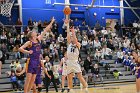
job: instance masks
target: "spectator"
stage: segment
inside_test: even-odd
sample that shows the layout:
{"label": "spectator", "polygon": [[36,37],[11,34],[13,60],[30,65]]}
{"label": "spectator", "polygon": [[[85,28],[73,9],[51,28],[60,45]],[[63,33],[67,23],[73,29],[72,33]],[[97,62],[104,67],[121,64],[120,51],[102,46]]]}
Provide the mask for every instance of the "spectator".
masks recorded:
{"label": "spectator", "polygon": [[93,44],[94,46],[92,38],[91,37],[88,41],[88,43],[86,47],[86,51],[87,49],[86,53],[90,54],[93,50],[94,47],[93,48]]}
{"label": "spectator", "polygon": [[118,37],[114,37],[112,41],[112,42],[114,46],[116,51],[119,47],[119,38]]}
{"label": "spectator", "polygon": [[23,43],[27,42],[28,40],[27,35],[25,33],[22,38]]}
{"label": "spectator", "polygon": [[16,69],[20,67],[21,68],[22,67],[18,59],[17,59],[14,64],[15,64],[15,67]]}
{"label": "spectator", "polygon": [[80,25],[78,20],[77,17],[74,21],[74,26],[77,27]]}
{"label": "spectator", "polygon": [[14,61],[12,61],[10,65],[10,69],[13,71],[15,71],[16,67]]}
{"label": "spectator", "polygon": [[58,66],[56,65],[55,64],[53,73],[56,84],[60,86],[60,78],[58,70]]}
{"label": "spectator", "polygon": [[22,67],[18,66],[16,69],[16,73],[15,73],[17,78],[17,82],[19,90],[22,90],[24,86],[25,73],[22,74],[21,71],[22,73]]}
{"label": "spectator", "polygon": [[50,45],[50,49],[51,51],[54,50],[54,49],[56,46],[55,42],[52,42]]}
{"label": "spectator", "polygon": [[19,17],[16,23],[16,25],[22,25],[22,23]]}
{"label": "spectator", "polygon": [[61,45],[60,44],[57,40],[56,42],[56,49],[59,50],[62,45],[63,47],[65,44],[64,45],[65,41],[64,43],[63,41]]}
{"label": "spectator", "polygon": [[48,48],[47,43],[46,45],[46,41],[42,41],[42,51],[47,48]]}
{"label": "spectator", "polygon": [[18,89],[17,78],[15,74],[15,71],[11,71],[10,80],[12,84],[13,90],[17,90]]}
{"label": "spectator", "polygon": [[123,43],[123,47],[124,49],[128,48],[129,45],[130,47],[130,42],[126,36]]}
{"label": "spectator", "polygon": [[2,43],[4,44],[1,44],[1,50],[3,54],[2,58],[1,59],[2,62],[5,63],[5,60],[6,58],[9,59],[9,54],[7,53],[8,51],[6,44]]}
{"label": "spectator", "polygon": [[114,51],[115,49],[114,45],[112,41],[112,39],[109,39],[107,43],[107,47]]}
{"label": "spectator", "polygon": [[100,77],[100,80],[103,84],[103,77],[99,74],[100,70],[98,64],[94,64],[92,68],[91,67],[91,72],[93,76],[94,85],[98,77],[99,79]]}
{"label": "spectator", "polygon": [[21,57],[19,50],[18,52],[19,48],[19,45],[16,45],[13,49],[14,54],[15,52],[15,57],[16,59],[20,59]]}
{"label": "spectator", "polygon": [[100,28],[100,24],[99,21],[96,21],[95,26],[97,32],[99,32],[101,27]]}
{"label": "spectator", "polygon": [[15,45],[21,45],[22,44],[22,40],[20,36],[21,35],[17,35],[14,41],[15,41]]}
{"label": "spectator", "polygon": [[136,47],[134,43],[131,43],[130,46],[131,51],[132,50],[136,50]]}
{"label": "spectator", "polygon": [[12,35],[10,36],[15,36],[13,37],[17,36],[17,30],[15,26],[12,26],[11,30],[10,28],[10,33],[8,33]]}
{"label": "spectator", "polygon": [[34,19],[33,26],[33,30],[37,32],[38,32],[38,22],[35,20]]}
{"label": "spectator", "polygon": [[101,46],[107,45],[107,39],[103,36],[101,39]]}
{"label": "spectator", "polygon": [[118,48],[117,55],[117,61],[120,63],[122,63],[123,59],[122,61],[123,57],[123,53],[120,48],[119,50]]}
{"label": "spectator", "polygon": [[8,50],[11,51],[14,47],[14,38],[11,38],[9,39],[7,45],[8,43]]}
{"label": "spectator", "polygon": [[59,59],[60,60],[63,58],[64,54],[65,51],[63,46],[62,45],[58,51]]}
{"label": "spectator", "polygon": [[116,24],[114,28],[115,28],[116,32],[116,33],[118,36],[119,38],[121,36],[121,32],[119,31],[121,31],[121,27],[117,21]]}
{"label": "spectator", "polygon": [[101,44],[99,40],[98,41],[98,37],[95,37],[94,44],[94,48],[98,48],[101,47]]}
{"label": "spectator", "polygon": [[41,33],[43,31],[42,24],[41,20],[39,20],[38,25],[38,32]]}
{"label": "spectator", "polygon": [[91,64],[92,64],[90,56],[87,56],[86,60],[84,61],[84,65],[83,66],[86,72],[87,74],[90,68],[91,70]]}
{"label": "spectator", "polygon": [[101,31],[105,38],[108,38],[108,32],[105,28],[104,26],[103,29]]}
{"label": "spectator", "polygon": [[88,37],[85,31],[84,33],[83,31],[82,40],[84,39],[88,40]]}
{"label": "spectator", "polygon": [[101,49],[96,49],[94,56],[96,60],[97,58],[98,62],[101,58],[102,54],[101,53]]}
{"label": "spectator", "polygon": [[33,26],[33,23],[31,17],[28,21],[28,26]]}
{"label": "spectator", "polygon": [[101,51],[102,55],[102,59],[108,59],[106,58],[112,59],[112,51],[109,47],[108,49],[106,45],[104,45],[103,49]]}
{"label": "spectator", "polygon": [[107,73],[110,73],[110,67],[109,63],[106,63],[104,67],[105,69],[105,77],[106,75],[108,79]]}
{"label": "spectator", "polygon": [[133,24],[133,27],[137,28],[138,26],[138,22],[137,24],[136,19]]}
{"label": "spectator", "polygon": [[17,33],[20,34],[21,34],[21,27],[19,26],[22,26],[22,23],[19,17],[16,23],[17,26],[18,24],[18,27],[16,27]]}
{"label": "spectator", "polygon": [[30,27],[28,25],[25,29],[24,33],[25,33],[26,36],[30,30]]}
{"label": "spectator", "polygon": [[82,47],[85,48],[87,47],[88,41],[85,37],[82,41]]}
{"label": "spectator", "polygon": [[60,44],[60,46],[62,46],[64,41],[64,37],[63,39],[62,34],[60,34],[58,38],[59,39],[57,39]]}
{"label": "spectator", "polygon": [[58,33],[59,35],[58,31],[59,33],[58,28],[58,23],[55,21],[53,25],[52,31],[55,36],[58,37]]}
{"label": "spectator", "polygon": [[89,35],[88,33],[89,38],[94,38],[96,36],[96,32],[94,27],[93,31],[89,26],[88,29],[89,33],[88,31]]}
{"label": "spectator", "polygon": [[131,60],[129,60],[128,55],[126,55],[123,61],[124,66],[128,72],[131,62]]}
{"label": "spectator", "polygon": [[1,37],[0,35],[1,43],[5,43],[6,44],[7,43],[7,39],[6,32],[3,31]]}
{"label": "spectator", "polygon": [[78,31],[77,34],[77,38],[80,43],[82,42],[82,37],[80,33],[80,31]]}
{"label": "spectator", "polygon": [[46,19],[43,24],[43,27],[46,27],[48,24]]}

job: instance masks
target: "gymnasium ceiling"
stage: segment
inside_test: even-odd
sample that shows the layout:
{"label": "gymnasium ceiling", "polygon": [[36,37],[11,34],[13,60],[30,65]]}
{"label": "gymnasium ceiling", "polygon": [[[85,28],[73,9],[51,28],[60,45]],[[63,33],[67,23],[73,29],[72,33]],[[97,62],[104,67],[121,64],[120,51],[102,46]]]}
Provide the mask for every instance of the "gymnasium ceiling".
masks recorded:
{"label": "gymnasium ceiling", "polygon": [[140,7],[140,0],[127,0],[130,5],[134,7]]}
{"label": "gymnasium ceiling", "polygon": [[[140,0],[127,0],[128,2],[131,6],[132,7],[140,7]],[[135,11],[140,17],[140,10],[135,10]]]}

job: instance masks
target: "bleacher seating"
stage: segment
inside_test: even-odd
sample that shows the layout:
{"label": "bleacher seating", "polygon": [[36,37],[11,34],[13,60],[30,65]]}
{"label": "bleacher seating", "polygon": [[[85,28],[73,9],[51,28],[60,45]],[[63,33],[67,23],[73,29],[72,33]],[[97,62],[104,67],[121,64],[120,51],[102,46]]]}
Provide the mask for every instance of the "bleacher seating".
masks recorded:
{"label": "bleacher seating", "polygon": [[[131,81],[135,81],[135,76],[131,74],[133,73],[130,71],[126,71],[125,68],[124,68],[122,63],[115,64],[115,59],[111,60],[100,60],[100,62],[98,62],[103,64],[103,66],[99,66],[100,68],[100,74],[101,74],[103,78],[103,82],[104,84],[111,83],[118,83]],[[10,67],[9,66],[13,60],[14,60],[16,59],[12,59],[8,60],[5,60],[5,64],[3,64],[2,70],[2,74],[0,78],[0,91],[7,91],[12,90],[11,86],[10,79],[5,72],[8,71],[10,71]],[[119,76],[119,80],[116,80],[112,74],[111,73],[107,73],[105,77],[105,69],[104,67],[105,63],[109,63],[110,67],[110,71],[114,71],[112,70],[116,69],[121,72],[122,76]],[[85,60],[87,56],[87,54],[85,54],[85,51],[84,53],[82,49],[80,52],[82,60]],[[26,59],[21,59],[19,60],[22,66],[23,66]],[[96,84],[100,84],[102,83],[98,80],[97,79]],[[15,55],[11,55],[11,59],[12,57],[13,56]],[[59,64],[58,62],[54,64]],[[114,56],[116,56],[115,54]]]}

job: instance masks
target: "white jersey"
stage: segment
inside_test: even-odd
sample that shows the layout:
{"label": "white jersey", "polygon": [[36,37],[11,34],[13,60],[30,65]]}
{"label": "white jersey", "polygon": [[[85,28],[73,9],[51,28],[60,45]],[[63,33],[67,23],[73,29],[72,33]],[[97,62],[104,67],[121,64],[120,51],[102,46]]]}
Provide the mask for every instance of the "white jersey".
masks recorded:
{"label": "white jersey", "polygon": [[68,46],[67,50],[67,54],[68,60],[77,60],[78,62],[79,55],[79,51],[78,47],[74,44],[70,43]]}

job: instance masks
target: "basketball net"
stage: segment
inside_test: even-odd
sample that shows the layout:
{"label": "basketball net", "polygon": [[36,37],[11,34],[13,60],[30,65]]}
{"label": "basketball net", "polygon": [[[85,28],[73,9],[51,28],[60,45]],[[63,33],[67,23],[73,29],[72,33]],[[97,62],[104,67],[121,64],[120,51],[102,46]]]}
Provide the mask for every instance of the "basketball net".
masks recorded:
{"label": "basketball net", "polygon": [[11,2],[6,2],[6,3],[1,5],[1,12],[2,16],[10,17],[11,15],[11,10],[13,6],[14,2],[14,0]]}

